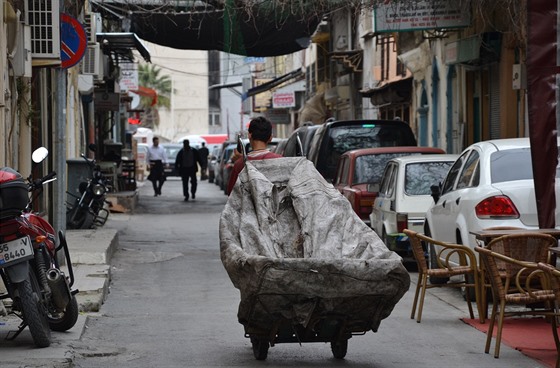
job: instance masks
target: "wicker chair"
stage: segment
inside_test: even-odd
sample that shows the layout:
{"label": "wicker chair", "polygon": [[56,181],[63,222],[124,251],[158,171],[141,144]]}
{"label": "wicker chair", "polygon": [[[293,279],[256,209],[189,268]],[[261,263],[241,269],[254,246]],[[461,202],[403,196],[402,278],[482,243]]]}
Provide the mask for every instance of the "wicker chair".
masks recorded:
{"label": "wicker chair", "polygon": [[[426,290],[431,288],[442,287],[451,287],[460,288],[465,287],[474,289],[475,297],[478,298],[481,288],[479,271],[477,265],[475,253],[469,248],[463,245],[440,242],[431,238],[408,229],[403,230],[409,238],[412,250],[418,266],[418,280],[410,319],[414,319],[418,302],[419,304],[418,308],[417,323],[421,322],[422,313]],[[438,267],[428,268],[427,262],[425,258],[425,254],[429,243],[433,246],[438,246],[437,256],[438,260]],[[449,278],[454,276],[463,276],[465,280],[436,284],[429,284],[428,277]],[[466,292],[466,296],[470,317],[473,320],[474,317],[470,293]],[[451,262],[452,259],[458,259],[458,265]],[[423,242],[426,244],[424,248]],[[474,282],[469,279],[470,277]]]}
{"label": "wicker chair", "polygon": [[[528,232],[512,235],[505,235],[495,239],[486,245],[487,250],[488,249],[519,261],[525,261],[535,263],[549,263],[550,259],[550,255],[549,248],[557,245],[557,240],[552,236],[545,234],[539,234]],[[500,274],[506,282],[505,286],[507,290],[511,281],[507,276],[513,272],[518,271],[518,269],[508,270],[513,266],[496,258],[496,263]],[[487,311],[486,292],[482,292],[482,305],[485,311]],[[485,269],[482,265],[481,270],[482,280],[484,280]],[[490,283],[485,283],[486,288],[490,288]]]}
{"label": "wicker chair", "polygon": [[[496,337],[494,357],[499,358],[500,348],[504,318],[508,317],[528,315],[533,316],[555,316],[557,311],[555,302],[557,297],[557,291],[551,287],[550,277],[538,267],[538,263],[517,260],[486,248],[476,246],[475,250],[479,253],[492,288],[493,303],[485,348],[485,353],[489,353],[491,342],[496,321],[498,325]],[[557,350],[560,346],[558,336],[556,318],[550,318],[552,330]],[[500,270],[498,264],[504,265],[504,271]],[[512,305],[516,305],[515,310],[507,307]],[[527,305],[531,307],[518,308]]]}
{"label": "wicker chair", "polygon": [[[546,272],[550,276],[551,284],[552,289],[555,291],[557,297],[556,302],[557,309],[560,302],[560,271],[556,267],[551,264],[543,263],[538,263],[538,268]],[[557,359],[555,367],[560,368],[560,352],[557,356]],[[558,323],[558,317],[557,315],[556,323]],[[557,349],[558,351],[558,344]]]}

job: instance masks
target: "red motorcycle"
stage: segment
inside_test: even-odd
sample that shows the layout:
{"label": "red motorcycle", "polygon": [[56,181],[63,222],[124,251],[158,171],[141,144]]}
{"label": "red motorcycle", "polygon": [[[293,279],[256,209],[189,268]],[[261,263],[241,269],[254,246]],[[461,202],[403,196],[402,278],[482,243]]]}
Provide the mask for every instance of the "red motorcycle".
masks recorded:
{"label": "red motorcycle", "polygon": [[[79,291],[70,289],[74,282],[73,268],[64,234],[60,231],[57,238],[54,228],[43,218],[32,212],[31,203],[41,194],[43,184],[56,180],[56,173],[52,172],[40,179],[33,180],[31,176],[26,180],[11,167],[0,168],[0,274],[7,290],[6,294],[0,295],[0,299],[10,298],[12,302],[12,312],[22,320],[17,332],[8,338],[13,340],[28,326],[36,347],[48,347],[51,342],[51,331],[65,331],[73,327],[77,321],[79,310],[75,295]],[[35,164],[42,161],[48,156],[48,150],[42,146],[34,152],[32,157]],[[57,254],[60,250],[64,251],[69,277],[60,268]]]}

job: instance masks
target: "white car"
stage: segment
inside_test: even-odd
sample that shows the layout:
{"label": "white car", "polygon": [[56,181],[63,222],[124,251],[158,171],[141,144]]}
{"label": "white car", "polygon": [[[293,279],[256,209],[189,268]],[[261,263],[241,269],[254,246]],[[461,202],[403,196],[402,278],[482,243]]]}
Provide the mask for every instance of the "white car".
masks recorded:
{"label": "white car", "polygon": [[[477,245],[475,237],[471,232],[493,227],[517,227],[531,229],[538,229],[538,220],[534,187],[530,145],[529,138],[492,140],[476,143],[466,148],[452,167],[444,181],[434,195],[435,202],[426,213],[425,233],[436,240],[468,245],[472,248]],[[556,197],[560,198],[560,185],[557,166]],[[556,207],[556,224],[560,224],[560,207]],[[432,257],[436,255],[430,249]]]}
{"label": "white car", "polygon": [[424,228],[424,221],[426,212],[433,202],[430,186],[442,181],[459,155],[438,154],[436,155],[409,156],[392,159],[387,164],[381,182],[379,194],[374,202],[372,211],[369,217],[371,226],[384,242],[390,250],[394,251],[410,262],[413,258],[408,238],[402,231],[406,228],[422,233]]}

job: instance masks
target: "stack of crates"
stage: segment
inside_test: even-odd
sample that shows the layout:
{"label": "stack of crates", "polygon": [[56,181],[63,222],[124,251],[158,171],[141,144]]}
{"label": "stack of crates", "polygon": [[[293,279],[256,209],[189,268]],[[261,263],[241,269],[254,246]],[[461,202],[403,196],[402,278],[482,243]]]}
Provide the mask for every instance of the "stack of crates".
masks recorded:
{"label": "stack of crates", "polygon": [[121,176],[122,190],[127,191],[133,191],[137,189],[136,176],[136,160],[121,160]]}

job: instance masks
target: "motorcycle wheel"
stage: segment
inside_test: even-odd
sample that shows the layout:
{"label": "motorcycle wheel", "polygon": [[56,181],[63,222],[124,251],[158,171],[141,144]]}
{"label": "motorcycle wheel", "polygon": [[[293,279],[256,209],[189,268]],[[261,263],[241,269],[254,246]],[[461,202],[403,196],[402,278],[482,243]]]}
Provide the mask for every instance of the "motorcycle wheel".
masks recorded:
{"label": "motorcycle wheel", "polygon": [[75,206],[67,215],[67,227],[70,229],[92,229],[94,221],[94,216],[86,209]]}
{"label": "motorcycle wheel", "polygon": [[40,292],[34,290],[31,281],[28,279],[16,285],[24,320],[27,324],[34,342],[37,347],[48,347],[51,343],[51,331],[47,319],[47,314],[45,305],[41,301],[40,296]]}
{"label": "motorcycle wheel", "polygon": [[65,311],[56,316],[52,315],[48,315],[48,322],[51,330],[55,331],[62,332],[66,331],[70,329],[76,324],[78,317],[79,313],[79,309],[77,301],[75,296],[73,295],[67,306]]}

